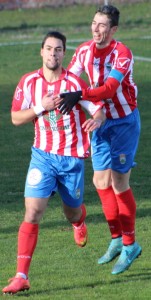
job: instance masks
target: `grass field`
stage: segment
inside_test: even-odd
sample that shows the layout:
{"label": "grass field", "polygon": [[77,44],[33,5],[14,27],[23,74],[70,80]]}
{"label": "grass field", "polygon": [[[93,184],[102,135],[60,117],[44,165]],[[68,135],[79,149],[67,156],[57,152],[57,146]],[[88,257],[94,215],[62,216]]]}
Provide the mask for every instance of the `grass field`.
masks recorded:
{"label": "grass field", "polygon": [[[100,206],[98,197],[92,184],[92,171],[90,158],[86,161],[85,198],[87,206],[87,221],[89,233],[89,242],[85,248],[79,249],[74,243],[72,230],[62,212],[60,199],[57,194],[49,203],[48,208],[41,222],[39,241],[33,259],[29,275],[31,284],[30,291],[13,296],[18,299],[43,300],[90,300],[95,299],[100,300],[145,300],[150,299],[151,289],[150,281],[151,277],[150,244],[151,231],[150,227],[151,213],[151,178],[150,174],[151,158],[151,149],[150,112],[151,108],[150,93],[151,81],[150,77],[151,59],[151,36],[150,29],[151,21],[150,2],[146,2],[139,4],[118,5],[121,11],[121,18],[120,27],[116,37],[128,45],[136,58],[134,72],[134,76],[139,89],[138,101],[142,120],[142,132],[139,147],[136,158],[138,165],[132,172],[131,183],[137,202],[137,215],[136,230],[137,238],[143,249],[142,255],[131,267],[127,272],[117,276],[110,275],[114,262],[102,267],[97,265],[97,259],[103,254],[110,240],[109,232]],[[0,80],[1,84],[0,93],[0,193],[0,259],[1,273],[0,290],[6,283],[8,278],[15,274],[17,236],[18,228],[24,214],[24,203],[23,199],[24,183],[30,155],[30,150],[33,139],[33,131],[32,124],[25,125],[17,128],[11,124],[10,115],[11,102],[15,86],[23,74],[41,66],[41,61],[39,53],[41,40],[46,32],[50,29],[60,30],[68,37],[68,47],[64,63],[65,67],[70,60],[75,47],[82,41],[89,39],[91,35],[89,28],[96,6],[74,6],[66,8],[19,11],[0,11],[0,31],[1,35],[0,48]],[[4,299],[12,299],[11,296],[6,295]]]}

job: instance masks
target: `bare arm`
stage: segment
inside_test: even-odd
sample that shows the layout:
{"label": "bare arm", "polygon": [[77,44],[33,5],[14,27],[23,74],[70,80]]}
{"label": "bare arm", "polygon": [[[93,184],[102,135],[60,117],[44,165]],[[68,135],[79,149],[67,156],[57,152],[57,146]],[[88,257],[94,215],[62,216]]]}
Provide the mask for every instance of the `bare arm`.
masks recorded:
{"label": "bare arm", "polygon": [[104,123],[106,119],[105,115],[102,110],[101,108],[100,110],[99,110],[93,115],[93,119],[91,118],[87,120],[82,124],[82,129],[83,127],[85,131],[91,132],[97,128],[98,128]]}
{"label": "bare arm", "polygon": [[36,115],[33,109],[34,108],[31,108],[29,109],[17,111],[12,111],[11,114],[12,123],[17,126],[20,125],[25,124],[33,120],[34,118],[35,120]]}

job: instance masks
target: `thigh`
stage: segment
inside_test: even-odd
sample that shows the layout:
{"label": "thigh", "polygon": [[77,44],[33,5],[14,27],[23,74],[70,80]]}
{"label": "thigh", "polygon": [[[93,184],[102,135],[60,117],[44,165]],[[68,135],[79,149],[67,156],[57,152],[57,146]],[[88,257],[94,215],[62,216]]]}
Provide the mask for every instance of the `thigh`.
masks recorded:
{"label": "thigh", "polygon": [[58,191],[63,201],[67,206],[75,208],[80,206],[83,201],[84,187],[84,160],[82,159],[77,158],[73,157],[61,157],[60,160],[61,158],[62,171],[59,172],[57,177],[58,181]]}
{"label": "thigh", "polygon": [[126,173],[137,164],[134,161],[134,160],[138,145],[140,133],[140,127],[139,116],[137,115],[137,111],[131,114],[125,118],[119,120],[119,122],[117,119],[117,124],[112,126],[110,129],[111,147],[111,169],[117,172],[122,173]]}
{"label": "thigh", "polygon": [[108,140],[104,139],[103,134],[103,130],[104,126],[101,127],[101,128],[94,131],[92,135],[91,144],[92,165],[94,171],[101,171],[106,170],[111,168],[111,163],[110,148],[110,144]]}
{"label": "thigh", "polygon": [[42,152],[43,151],[37,151],[39,150],[34,148],[33,150],[32,148],[32,156],[27,175],[26,179],[25,188],[25,193],[24,193],[26,198],[46,198],[52,195],[56,192],[57,188],[57,184],[56,175],[53,169],[46,159],[45,158],[45,152],[43,157]]}

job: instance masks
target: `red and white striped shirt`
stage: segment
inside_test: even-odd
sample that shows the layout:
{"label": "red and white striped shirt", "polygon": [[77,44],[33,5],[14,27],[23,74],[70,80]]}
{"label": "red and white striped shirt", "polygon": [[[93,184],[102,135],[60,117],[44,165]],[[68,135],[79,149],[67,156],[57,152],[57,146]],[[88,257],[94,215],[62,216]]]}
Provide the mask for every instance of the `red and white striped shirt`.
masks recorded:
{"label": "red and white striped shirt", "polygon": [[[82,108],[82,105],[92,116],[100,107],[100,103],[93,104],[91,101],[80,101],[73,109],[69,115],[62,115],[58,109],[49,112],[45,111],[33,121],[35,128],[35,137],[33,146],[47,152],[60,155],[79,157],[84,158],[89,156],[89,145],[90,147],[89,134],[81,127],[87,116]],[[58,81],[51,83],[46,81],[43,75],[43,68],[24,75],[19,82],[14,94],[12,105],[12,111],[17,111],[27,109],[39,104],[41,104],[41,100],[48,92],[52,92],[54,94],[59,94],[68,91],[73,91],[80,90],[89,86],[80,78],[70,72],[63,69],[60,77]]]}
{"label": "red and white striped shirt", "polygon": [[100,87],[105,83],[107,83],[107,79],[119,81],[118,89],[112,98],[104,100],[104,105],[103,109],[105,114],[107,118],[112,118],[114,119],[123,117],[130,114],[137,106],[137,87],[133,80],[133,56],[130,50],[122,43],[118,41],[114,40],[111,41],[110,45],[103,49],[97,49],[95,44],[93,40],[91,40],[86,42],[79,46],[73,56],[68,68],[70,71],[79,76],[80,76],[83,71],[85,71],[88,77],[90,84],[91,88]]}

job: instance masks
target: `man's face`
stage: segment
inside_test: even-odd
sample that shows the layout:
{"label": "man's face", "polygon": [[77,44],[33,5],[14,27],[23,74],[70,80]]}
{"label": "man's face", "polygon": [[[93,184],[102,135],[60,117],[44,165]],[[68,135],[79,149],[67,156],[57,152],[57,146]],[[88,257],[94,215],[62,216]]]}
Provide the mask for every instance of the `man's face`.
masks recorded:
{"label": "man's face", "polygon": [[115,26],[111,28],[110,26],[110,22],[109,18],[106,15],[98,13],[96,13],[92,22],[91,28],[92,32],[93,39],[96,44],[97,47],[99,48],[103,48],[107,46],[110,42],[112,39],[113,35],[117,29],[117,26]]}
{"label": "man's face", "polygon": [[44,46],[41,50],[41,55],[43,59],[43,65],[47,67],[46,68],[53,71],[57,70],[61,65],[62,67],[62,63],[64,56],[63,44],[61,40],[53,37],[49,37],[45,42]]}

